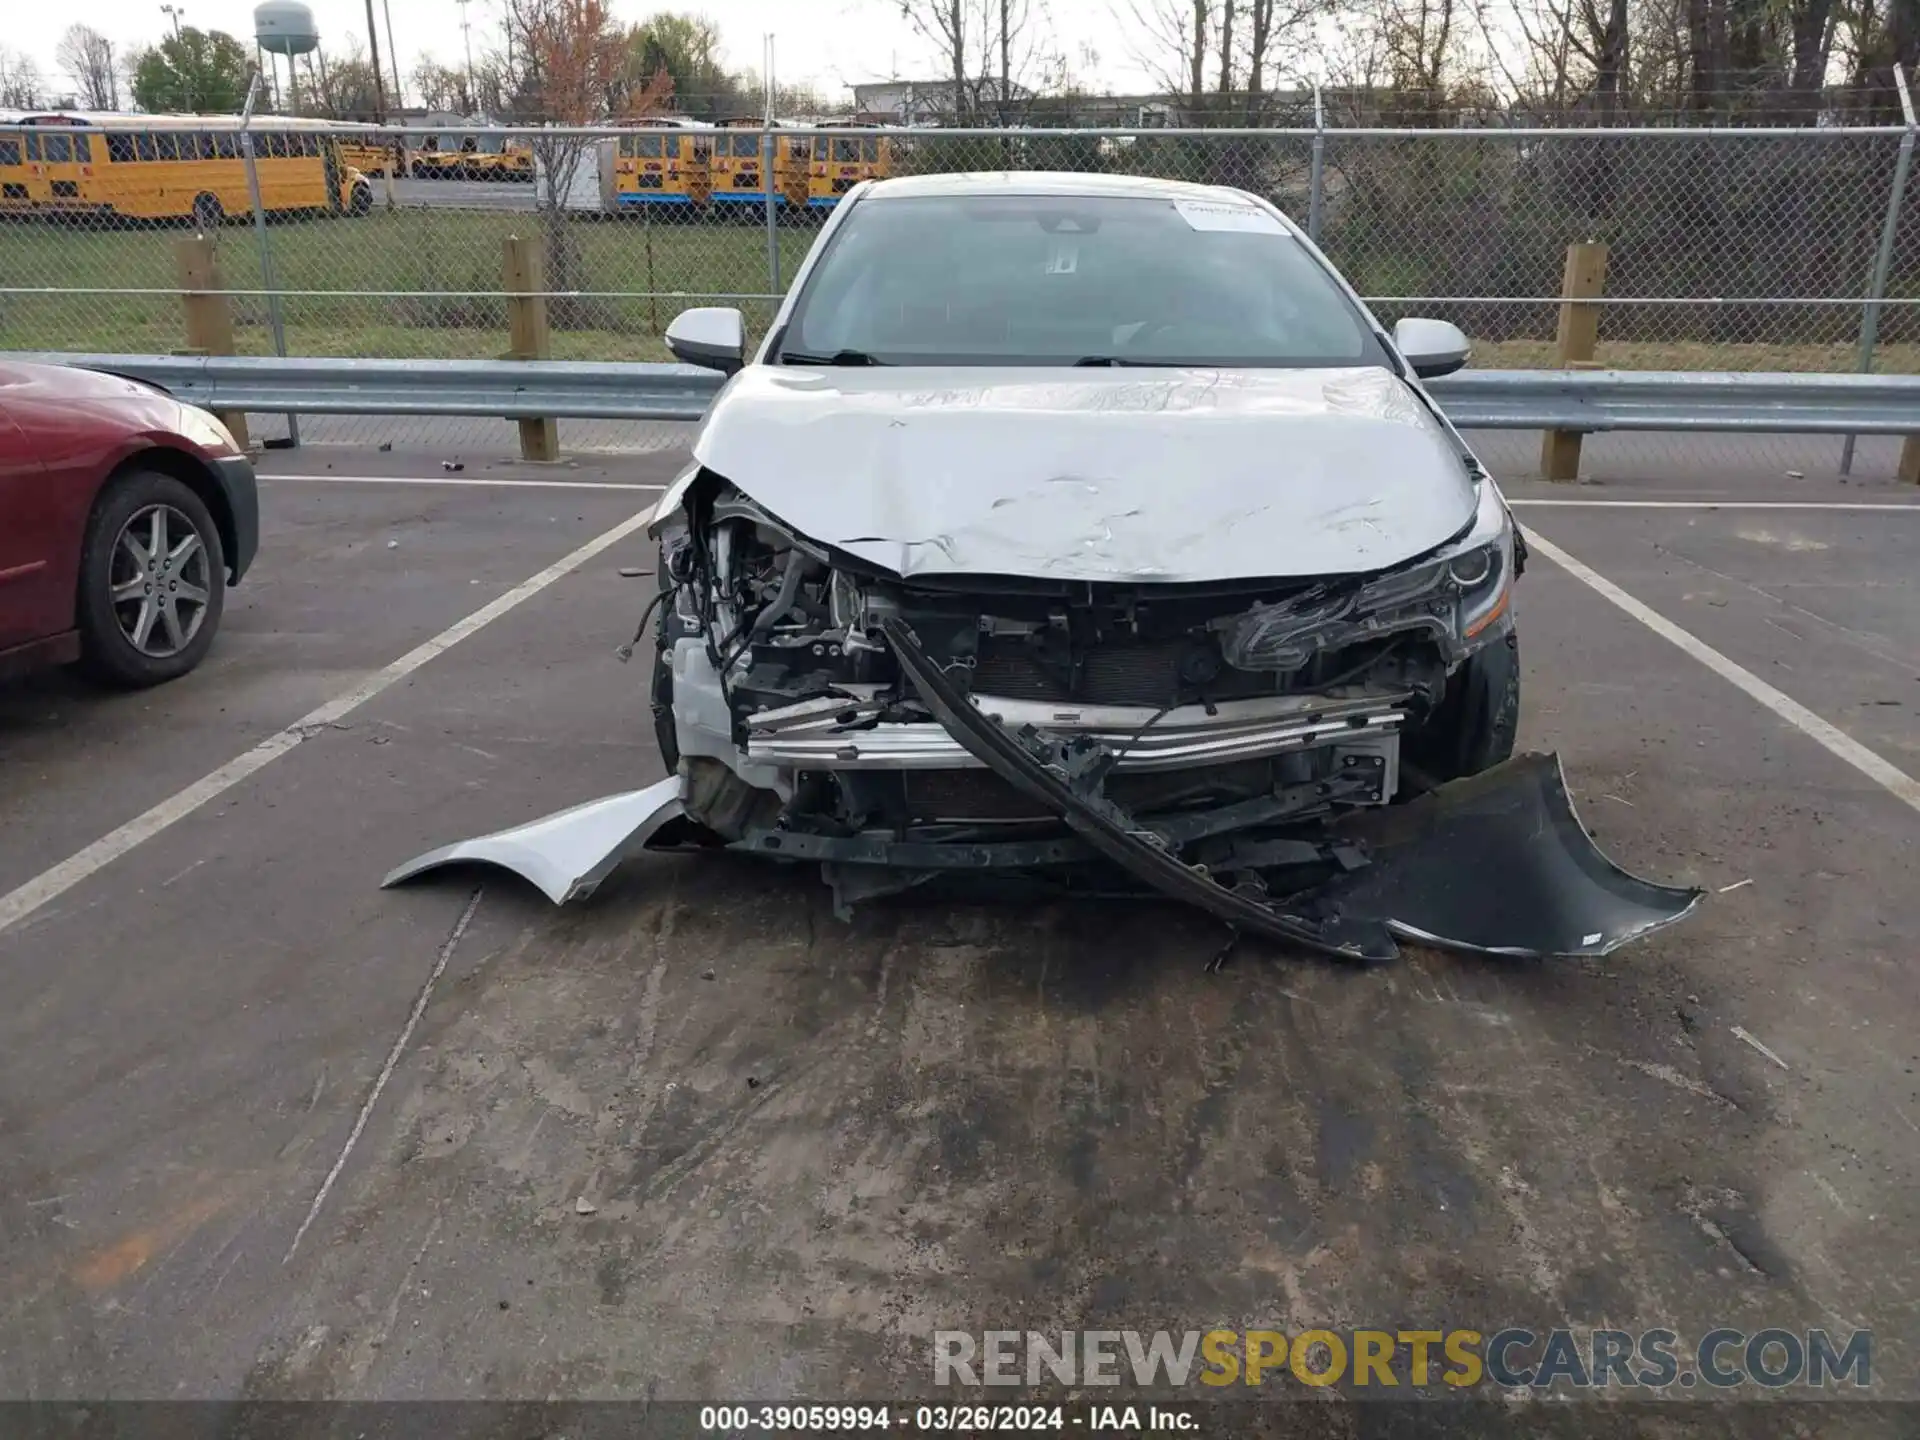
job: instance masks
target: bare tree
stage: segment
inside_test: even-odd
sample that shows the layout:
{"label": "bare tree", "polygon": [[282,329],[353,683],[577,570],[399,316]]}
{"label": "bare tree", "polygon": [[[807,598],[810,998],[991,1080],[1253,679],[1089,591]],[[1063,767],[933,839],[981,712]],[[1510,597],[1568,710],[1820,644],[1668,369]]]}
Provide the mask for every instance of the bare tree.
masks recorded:
{"label": "bare tree", "polygon": [[1272,78],[1285,62],[1313,42],[1316,25],[1334,12],[1334,0],[1128,0],[1127,18],[1141,42],[1134,55],[1170,96],[1183,96],[1190,124],[1206,116],[1256,123],[1270,107]]}
{"label": "bare tree", "polygon": [[[507,26],[507,60],[517,112],[555,127],[581,127],[617,119],[636,118],[662,111],[672,96],[672,79],[663,68],[646,87],[630,85],[628,35],[615,24],[604,0],[503,0]],[[597,142],[580,135],[541,133],[532,141],[536,170],[535,202],[542,218],[550,290],[580,289],[580,254],[568,223],[568,203],[581,167]],[[575,323],[583,313],[577,301],[549,305],[555,324]]]}
{"label": "bare tree", "polygon": [[[1000,122],[1004,125],[1007,121],[1007,107],[1011,98],[1011,39],[1014,20],[1014,0],[999,0],[999,81],[997,98]],[[1020,9],[1024,15],[1025,3],[1021,0]]]}
{"label": "bare tree", "polygon": [[1221,17],[1219,37],[1219,67],[1216,91],[1223,109],[1229,101],[1233,90],[1234,74],[1234,55],[1233,48],[1236,5],[1235,0],[1221,0]]}
{"label": "bare tree", "polygon": [[1412,90],[1428,97],[1441,93],[1454,35],[1456,0],[1415,0],[1409,4],[1396,4],[1384,9],[1386,47],[1398,88]]}
{"label": "bare tree", "polygon": [[1689,108],[1702,115],[1709,111],[1722,82],[1723,34],[1724,9],[1714,0],[1685,0],[1684,12],[1686,25],[1688,94]]}
{"label": "bare tree", "polygon": [[87,110],[112,111],[120,109],[119,75],[112,44],[104,35],[88,26],[76,23],[67,29],[55,50],[56,61],[74,83],[81,106]]}
{"label": "bare tree", "polygon": [[1920,83],[1920,4],[1913,0],[1855,0],[1847,19],[1844,43],[1853,83],[1873,86],[1884,96],[1879,108],[1891,118],[1900,115],[1892,94],[1893,85],[1892,68],[1896,63],[1904,67],[1909,87]]}
{"label": "bare tree", "polygon": [[1011,124],[1030,109],[1036,82],[1065,72],[1065,60],[1050,48],[1050,37],[1036,21],[1044,9],[1044,0],[889,0],[939,58],[943,74],[943,87],[951,90],[949,111],[955,122],[978,122],[986,115],[1001,124]]}
{"label": "bare tree", "polygon": [[1270,50],[1278,37],[1278,31],[1291,30],[1304,23],[1308,17],[1299,14],[1298,9],[1276,16],[1276,0],[1251,0],[1247,68],[1247,92],[1250,112],[1258,107],[1265,92],[1266,69]]}
{"label": "bare tree", "polygon": [[1789,10],[1792,36],[1792,57],[1788,85],[1794,93],[1804,95],[1817,93],[1824,87],[1832,56],[1842,10],[1836,0],[1796,0]]}
{"label": "bare tree", "polygon": [[0,108],[19,109],[35,109],[42,106],[46,83],[35,61],[30,57],[0,45]]}
{"label": "bare tree", "polygon": [[988,27],[984,0],[899,0],[900,14],[940,56],[952,89],[952,116],[958,123],[973,119],[981,86],[975,80],[968,56],[978,53],[983,77],[986,56]]}
{"label": "bare tree", "polygon": [[1628,77],[1627,93],[1632,103],[1652,104],[1681,95],[1685,85],[1689,50],[1686,21],[1687,0],[1639,0],[1628,12],[1628,48],[1634,59]]}
{"label": "bare tree", "polygon": [[410,77],[412,86],[421,97],[423,108],[430,112],[450,112],[466,115],[474,114],[475,107],[466,70],[442,64],[429,54],[423,53],[418,57]]}
{"label": "bare tree", "polygon": [[1241,84],[1245,97],[1245,117],[1250,123],[1258,119],[1266,106],[1270,65],[1277,70],[1282,59],[1297,59],[1300,52],[1313,43],[1316,28],[1332,9],[1331,0],[1245,0],[1249,25],[1239,56]]}
{"label": "bare tree", "polygon": [[1581,33],[1573,42],[1583,59],[1593,67],[1595,88],[1602,124],[1612,124],[1618,119],[1631,79],[1629,72],[1629,9],[1627,0],[1605,0],[1604,10],[1595,0],[1579,0]]}
{"label": "bare tree", "polygon": [[1538,122],[1557,123],[1564,119],[1575,84],[1575,59],[1571,41],[1573,8],[1580,0],[1512,0],[1511,5],[1485,0],[1474,0],[1471,18],[1482,36],[1488,38],[1492,81],[1516,109]]}
{"label": "bare tree", "polygon": [[1510,104],[1539,121],[1563,124],[1575,111],[1590,111],[1604,125],[1618,122],[1628,89],[1629,15],[1627,0],[1515,0],[1510,9],[1479,0],[1473,13],[1498,88]]}
{"label": "bare tree", "polygon": [[1205,62],[1209,38],[1210,0],[1192,0],[1192,17],[1190,51],[1190,106],[1197,116],[1204,103],[1203,93]]}
{"label": "bare tree", "polygon": [[310,60],[317,62],[309,83],[300,97],[303,113],[324,118],[372,120],[380,108],[381,87],[373,64],[356,36],[349,35],[342,51],[333,53],[317,50],[310,53]]}
{"label": "bare tree", "polygon": [[1198,112],[1204,104],[1205,76],[1212,31],[1211,0],[1126,0],[1125,9],[1114,13],[1115,22],[1135,37],[1131,55],[1169,97],[1184,97],[1190,112]]}

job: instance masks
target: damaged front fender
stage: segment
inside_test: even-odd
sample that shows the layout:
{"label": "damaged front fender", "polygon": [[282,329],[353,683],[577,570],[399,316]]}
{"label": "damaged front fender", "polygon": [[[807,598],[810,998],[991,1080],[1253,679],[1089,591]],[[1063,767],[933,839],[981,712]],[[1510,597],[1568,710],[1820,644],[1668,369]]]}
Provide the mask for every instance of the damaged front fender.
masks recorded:
{"label": "damaged front fender", "polygon": [[670,826],[685,819],[681,780],[675,775],[644,789],[591,801],[515,828],[441,847],[396,868],[381,882],[384,889],[452,864],[475,863],[498,866],[524,877],[558,905],[585,898],[624,860],[663,836]]}

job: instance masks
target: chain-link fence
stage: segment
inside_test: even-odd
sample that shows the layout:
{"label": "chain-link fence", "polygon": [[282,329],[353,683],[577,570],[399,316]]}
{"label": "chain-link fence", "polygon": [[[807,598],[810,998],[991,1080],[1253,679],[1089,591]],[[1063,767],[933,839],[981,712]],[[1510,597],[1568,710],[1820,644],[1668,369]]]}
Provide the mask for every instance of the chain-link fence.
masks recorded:
{"label": "chain-link fence", "polygon": [[[276,117],[255,117],[248,144],[181,138],[152,152],[138,132],[72,133],[66,171],[0,130],[0,349],[166,353],[184,348],[182,245],[202,225],[212,237],[239,353],[489,358],[509,349],[509,292],[529,287],[509,273],[509,237],[538,237],[553,359],[665,360],[664,328],[688,305],[735,304],[763,329],[838,194],[868,176],[1011,169],[1150,176],[1240,188],[1269,198],[1308,229],[1386,323],[1413,312],[1455,320],[1474,341],[1476,366],[1524,368],[1561,364],[1554,336],[1568,245],[1597,239],[1609,247],[1596,362],[1621,368],[1920,372],[1920,211],[1911,126],[1822,125],[1809,128],[1437,129],[965,130],[646,128],[520,131],[533,162],[522,175],[426,164],[363,127],[328,132],[341,148],[314,159]],[[294,173],[304,158],[327,183],[303,191]]]}

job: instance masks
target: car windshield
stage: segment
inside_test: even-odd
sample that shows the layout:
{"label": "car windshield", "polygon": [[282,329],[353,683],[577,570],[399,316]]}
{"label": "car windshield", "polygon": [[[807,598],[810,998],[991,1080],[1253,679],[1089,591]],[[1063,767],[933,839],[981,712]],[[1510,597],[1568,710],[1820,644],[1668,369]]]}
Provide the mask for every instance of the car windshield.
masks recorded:
{"label": "car windshield", "polygon": [[779,349],[779,358],[860,357],[864,363],[908,365],[1190,365],[1297,367],[1388,363],[1366,320],[1319,261],[1273,215],[1246,202],[1110,196],[944,196],[877,199],[857,206],[844,220],[800,293]]}

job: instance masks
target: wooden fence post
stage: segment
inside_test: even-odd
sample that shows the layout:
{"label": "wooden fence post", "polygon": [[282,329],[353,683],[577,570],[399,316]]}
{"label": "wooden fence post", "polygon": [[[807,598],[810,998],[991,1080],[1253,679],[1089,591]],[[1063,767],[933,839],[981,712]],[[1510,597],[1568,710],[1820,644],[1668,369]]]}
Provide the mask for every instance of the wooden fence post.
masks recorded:
{"label": "wooden fence post", "polygon": [[[182,291],[188,353],[209,355],[234,355],[236,349],[231,307],[219,273],[213,239],[203,234],[177,242],[176,251],[179,282]],[[243,451],[249,447],[249,436],[243,412],[223,412],[219,416]]]}
{"label": "wooden fence post", "polygon": [[[1608,247],[1599,241],[1571,244],[1567,251],[1556,339],[1558,365],[1564,369],[1593,369],[1600,307],[1586,302],[1598,298],[1603,292],[1608,260]],[[1541,472],[1547,480],[1577,480],[1583,433],[1573,431],[1549,431],[1542,437]]]}
{"label": "wooden fence post", "polygon": [[[508,293],[510,336],[509,358],[520,360],[549,360],[551,356],[541,237],[509,235],[504,242],[504,288]],[[556,461],[559,457],[557,423],[551,418],[518,420],[522,455],[528,461]]]}
{"label": "wooden fence post", "polygon": [[1903,483],[1920,484],[1920,435],[1909,435],[1904,438],[1898,464],[1897,478]]}

